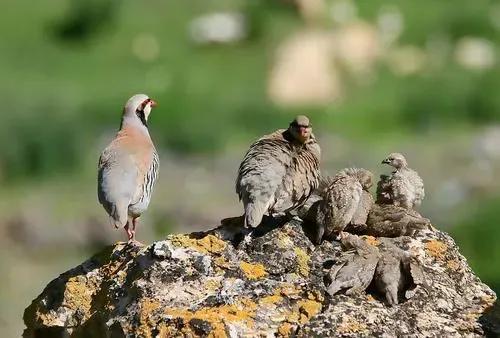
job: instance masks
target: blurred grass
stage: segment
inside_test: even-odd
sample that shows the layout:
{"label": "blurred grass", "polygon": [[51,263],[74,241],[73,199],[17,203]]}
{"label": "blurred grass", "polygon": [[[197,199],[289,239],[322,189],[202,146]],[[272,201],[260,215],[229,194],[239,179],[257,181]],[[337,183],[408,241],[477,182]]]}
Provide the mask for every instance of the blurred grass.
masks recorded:
{"label": "blurred grass", "polygon": [[[310,111],[318,125],[327,131],[336,131],[348,137],[377,138],[381,135],[399,137],[398,129],[421,133],[433,128],[452,128],[457,125],[489,123],[500,119],[500,100],[495,92],[500,85],[499,68],[486,72],[473,72],[462,69],[452,62],[445,63],[441,69],[407,77],[396,76],[383,66],[379,67],[373,83],[366,85],[351,83],[350,94],[341,104],[324,107],[304,107],[300,110],[279,108],[271,104],[266,97],[265,83],[275,47],[282,38],[302,25],[301,19],[292,6],[275,2],[215,1],[149,2],[104,1],[101,10],[113,13],[93,16],[94,1],[78,5],[73,1],[39,1],[35,3],[10,0],[0,23],[3,44],[7,46],[0,55],[0,70],[6,80],[0,86],[5,118],[1,126],[0,163],[4,177],[30,177],[78,167],[79,152],[90,149],[95,136],[118,125],[118,117],[125,98],[136,92],[145,92],[158,100],[161,108],[152,118],[153,133],[161,146],[183,154],[221,151],[227,144],[244,136],[258,132],[270,124],[278,124],[296,112]],[[417,4],[411,1],[357,2],[360,16],[373,21],[382,7],[397,6],[404,16],[405,26],[401,41],[424,48],[432,36],[445,36],[452,44],[463,35],[475,35],[499,42],[498,30],[493,29],[488,16],[492,6],[490,1],[437,2],[428,0]],[[245,11],[253,25],[249,40],[234,45],[198,47],[189,40],[187,29],[190,18],[213,9],[233,9]],[[134,38],[143,33],[156,37],[161,47],[158,59],[150,62],[141,61],[131,52]],[[89,22],[97,27],[65,40],[61,38],[62,25],[78,24],[88,16],[95,20],[110,21],[101,27],[99,23]],[[22,16],[26,24],[17,25],[17,18]],[[40,162],[37,157],[51,159]]]}
{"label": "blurred grass", "polygon": [[500,260],[500,247],[497,242],[500,235],[499,227],[500,221],[500,215],[497,208],[500,204],[500,196],[496,196],[482,201],[472,202],[468,210],[467,215],[463,215],[463,220],[454,226],[452,230],[452,234],[460,246],[461,252],[467,259],[472,268],[481,278],[486,283],[496,291],[500,292],[499,264]]}

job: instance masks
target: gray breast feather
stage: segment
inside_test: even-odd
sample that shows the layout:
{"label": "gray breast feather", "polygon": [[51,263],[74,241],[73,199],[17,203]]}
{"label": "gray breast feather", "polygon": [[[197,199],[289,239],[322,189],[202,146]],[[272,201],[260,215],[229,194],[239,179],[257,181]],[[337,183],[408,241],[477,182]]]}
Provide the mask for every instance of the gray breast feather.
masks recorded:
{"label": "gray breast feather", "polygon": [[116,209],[126,209],[133,198],[136,191],[136,184],[138,172],[131,155],[120,154],[115,150],[105,150],[101,155],[99,162],[98,173],[98,195],[99,201],[104,207],[110,216],[116,220],[121,222],[124,216],[122,212],[119,216]]}
{"label": "gray breast feather", "polygon": [[415,171],[411,169],[406,168],[395,171],[392,175],[391,180],[392,189],[393,193],[393,199],[406,207],[411,208],[421,203],[425,195],[424,190],[424,185],[422,180],[419,175]]}

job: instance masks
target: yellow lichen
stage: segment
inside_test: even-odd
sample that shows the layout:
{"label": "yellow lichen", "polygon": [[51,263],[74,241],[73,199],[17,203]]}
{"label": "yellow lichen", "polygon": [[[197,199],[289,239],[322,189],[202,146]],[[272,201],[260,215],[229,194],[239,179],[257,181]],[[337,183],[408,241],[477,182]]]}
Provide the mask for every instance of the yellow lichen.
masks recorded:
{"label": "yellow lichen", "polygon": [[219,268],[222,269],[226,269],[230,267],[230,263],[222,256],[220,256],[213,259],[213,263]]}
{"label": "yellow lichen", "polygon": [[364,241],[369,244],[373,246],[378,246],[380,243],[375,237],[371,236],[364,236]]}
{"label": "yellow lichen", "polygon": [[225,323],[240,322],[250,328],[253,327],[254,323],[253,319],[257,305],[252,301],[248,299],[244,299],[237,303],[230,305],[226,305],[215,307],[205,307],[193,312],[184,309],[170,308],[165,309],[165,314],[172,317],[182,319],[184,323],[188,323],[191,319],[195,318],[209,322],[213,329],[208,336],[211,337],[226,337]]}
{"label": "yellow lichen", "polygon": [[280,295],[288,297],[297,295],[302,291],[294,286],[295,285],[289,284],[285,284],[281,287],[280,291]]}
{"label": "yellow lichen", "polygon": [[256,280],[261,278],[267,275],[267,273],[264,266],[260,263],[254,264],[246,262],[245,263],[244,261],[240,263],[240,268],[247,278],[252,280]]}
{"label": "yellow lichen", "polygon": [[157,324],[152,318],[152,314],[162,306],[158,301],[146,298],[139,303],[139,328],[135,329],[136,333],[139,337],[152,338],[152,330]]}
{"label": "yellow lichen", "polygon": [[324,299],[324,298],[319,291],[315,290],[311,291],[308,291],[307,294],[307,298],[310,300],[314,300],[322,302]]}
{"label": "yellow lichen", "polygon": [[278,337],[290,337],[294,328],[294,327],[291,323],[287,322],[283,322],[278,328]]}
{"label": "yellow lichen", "polygon": [[170,326],[164,323],[161,323],[158,329],[159,332],[157,336],[159,338],[167,338],[179,336],[179,333],[177,328],[172,326]]}
{"label": "yellow lichen", "polygon": [[277,244],[279,248],[284,249],[289,248],[293,246],[293,242],[290,238],[290,237],[281,232],[278,234]]}
{"label": "yellow lichen", "polygon": [[300,318],[301,320],[301,315],[298,310],[299,309],[293,309],[292,311],[286,314],[285,319],[287,321],[291,323],[299,323]]}
{"label": "yellow lichen", "polygon": [[283,299],[283,297],[278,294],[273,294],[275,295],[266,296],[260,299],[259,302],[259,303],[264,305],[267,304],[275,304],[281,302]]}
{"label": "yellow lichen", "polygon": [[445,254],[448,248],[448,246],[444,243],[440,241],[436,240],[431,240],[425,244],[425,249],[427,253],[428,254],[438,259],[444,259]]}
{"label": "yellow lichen", "polygon": [[455,259],[452,259],[447,261],[446,266],[449,270],[456,271],[458,271],[460,267],[460,266],[459,262]]}
{"label": "yellow lichen", "polygon": [[481,297],[482,302],[483,302],[488,306],[490,306],[494,304],[496,300],[496,297],[494,296],[486,295]]}
{"label": "yellow lichen", "polygon": [[300,314],[302,315],[300,321],[303,324],[307,322],[315,315],[321,311],[322,305],[321,303],[316,301],[310,300],[301,300],[297,303],[299,310]]}
{"label": "yellow lichen", "polygon": [[191,238],[187,235],[178,234],[180,235],[175,235],[169,237],[171,241],[174,245],[182,247],[189,247],[194,249],[202,253],[207,254],[211,253],[220,254],[226,248],[227,244],[222,240],[215,236],[210,234],[200,239]]}
{"label": "yellow lichen", "polygon": [[92,297],[96,291],[93,285],[88,285],[85,280],[81,280],[77,277],[73,277],[67,280],[66,287],[64,294],[64,301],[66,306],[73,310],[83,310],[86,320],[90,315],[90,310],[92,301]]}
{"label": "yellow lichen", "polygon": [[297,258],[298,270],[298,271],[302,276],[307,277],[309,276],[310,268],[309,266],[310,258],[304,250],[300,248],[295,248],[294,250]]}
{"label": "yellow lichen", "polygon": [[209,291],[215,291],[219,289],[221,285],[221,281],[220,280],[210,279],[205,283],[205,289]]}
{"label": "yellow lichen", "polygon": [[338,334],[361,334],[366,333],[367,329],[367,328],[366,324],[360,322],[353,318],[346,318],[344,317],[339,325],[336,330]]}

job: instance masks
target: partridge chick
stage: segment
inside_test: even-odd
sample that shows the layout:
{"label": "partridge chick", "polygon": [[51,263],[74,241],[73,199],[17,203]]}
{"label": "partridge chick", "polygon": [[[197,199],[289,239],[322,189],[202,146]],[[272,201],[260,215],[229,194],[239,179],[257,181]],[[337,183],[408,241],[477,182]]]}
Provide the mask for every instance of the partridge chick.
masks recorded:
{"label": "partridge chick", "polygon": [[[310,213],[315,213],[316,225],[318,228],[316,241],[314,242],[319,243],[323,237],[330,237],[337,236],[352,221],[365,223],[370,208],[373,201],[368,191],[372,183],[372,174],[368,170],[356,168],[347,168],[342,170],[330,180],[330,182],[324,190],[320,201],[310,209]],[[369,194],[364,196],[364,192]]]}
{"label": "partridge chick", "polygon": [[405,157],[399,153],[392,153],[387,158],[382,161],[383,164],[387,164],[395,168],[388,180],[390,188],[383,186],[389,194],[390,199],[394,205],[403,207],[407,209],[412,209],[416,206],[420,205],[425,195],[423,181],[420,177],[417,172],[409,168]]}

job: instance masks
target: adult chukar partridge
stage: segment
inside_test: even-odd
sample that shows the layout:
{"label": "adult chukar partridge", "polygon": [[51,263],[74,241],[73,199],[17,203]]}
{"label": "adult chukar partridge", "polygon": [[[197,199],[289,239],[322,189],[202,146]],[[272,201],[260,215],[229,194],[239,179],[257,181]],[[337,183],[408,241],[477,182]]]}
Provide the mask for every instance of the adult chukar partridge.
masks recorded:
{"label": "adult chukar partridge", "polygon": [[407,161],[403,155],[399,153],[391,153],[387,158],[382,161],[383,164],[387,164],[395,168],[395,169],[389,177],[387,183],[390,185],[385,187],[388,192],[390,199],[394,205],[403,207],[410,210],[416,206],[420,205],[425,195],[423,181],[416,171],[408,167]]}
{"label": "adult chukar partridge", "polygon": [[267,213],[272,216],[289,212],[301,206],[319,185],[320,169],[320,148],[312,132],[312,127],[307,117],[300,115],[291,122],[288,129],[281,129],[261,138],[251,145],[239,167],[236,183],[236,191],[244,206],[246,227],[252,228],[256,227],[261,223],[263,215]]}
{"label": "adult chukar partridge", "polygon": [[105,148],[100,157],[98,167],[98,197],[100,202],[109,215],[112,223],[116,228],[124,227],[127,233],[129,241],[134,241],[136,228],[139,217],[147,208],[149,204],[153,187],[159,171],[159,158],[149,134],[147,122],[152,108],[157,104],[145,94],[138,94],[131,97],[127,102],[124,108],[120,128],[113,141]]}

